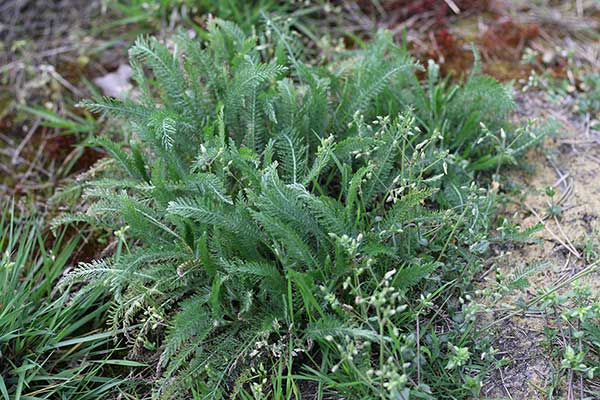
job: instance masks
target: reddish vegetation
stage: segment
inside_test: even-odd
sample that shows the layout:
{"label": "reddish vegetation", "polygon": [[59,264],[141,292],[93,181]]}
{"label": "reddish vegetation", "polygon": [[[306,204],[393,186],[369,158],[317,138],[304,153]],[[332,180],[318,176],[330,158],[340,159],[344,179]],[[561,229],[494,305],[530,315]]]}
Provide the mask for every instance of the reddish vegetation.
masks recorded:
{"label": "reddish vegetation", "polygon": [[[414,54],[424,63],[431,58],[439,64],[443,74],[463,75],[472,67],[473,57],[470,42],[465,42],[456,32],[449,30],[449,17],[463,18],[484,13],[491,19],[489,28],[479,36],[475,43],[481,53],[484,71],[500,79],[515,79],[528,77],[531,67],[521,64],[521,55],[527,43],[539,36],[539,27],[533,24],[520,24],[507,17],[502,16],[503,8],[498,2],[491,0],[382,0],[381,4],[386,13],[386,26],[393,28],[410,20],[417,20],[407,24],[407,29],[413,29],[420,25],[424,26],[420,40],[411,43]],[[358,4],[365,13],[372,14],[378,13],[371,1],[360,0]],[[461,11],[457,16],[453,9],[454,5]]]}
{"label": "reddish vegetation", "polygon": [[526,78],[530,74],[532,67],[521,63],[521,59],[524,49],[530,41],[538,37],[540,33],[538,25],[532,24],[519,24],[508,18],[501,18],[481,35],[477,43],[479,49],[485,62],[484,67],[485,72],[502,80],[507,80],[521,78]]}
{"label": "reddish vegetation", "polygon": [[440,66],[443,74],[449,74],[458,75],[470,69],[473,62],[473,56],[471,51],[454,35],[448,29],[444,28],[430,34],[427,43],[428,47],[425,52],[426,58],[435,60]]}
{"label": "reddish vegetation", "polygon": [[446,28],[439,30],[434,35],[436,43],[439,48],[443,49],[446,55],[452,55],[457,54],[460,50],[458,43],[456,39]]}
{"label": "reddish vegetation", "polygon": [[[425,65],[428,59],[432,59],[438,63],[443,74],[451,74],[456,77],[463,75],[470,70],[474,60],[471,45],[473,39],[466,41],[461,37],[459,32],[450,29],[450,19],[466,19],[476,16],[483,16],[489,27],[473,41],[481,53],[484,72],[503,80],[519,79],[528,77],[532,67],[521,63],[523,50],[529,42],[540,35],[539,27],[534,24],[521,24],[505,16],[506,5],[500,0],[382,0],[381,5],[386,14],[384,20],[386,27],[393,29],[403,26],[420,38],[409,43],[412,52]],[[375,15],[379,13],[372,1],[358,0],[358,4],[362,11],[368,15]],[[352,39],[346,38],[348,47],[353,46]],[[460,10],[459,14],[455,14],[456,8]],[[342,4],[343,0],[338,0],[338,4]]]}
{"label": "reddish vegetation", "polygon": [[480,48],[487,56],[506,60],[512,60],[519,59],[525,45],[531,40],[539,36],[539,27],[534,24],[519,24],[508,18],[503,18],[483,33],[478,42]]}
{"label": "reddish vegetation", "polygon": [[[529,24],[518,24],[510,19],[502,18],[490,26],[484,33],[480,35],[475,44],[481,53],[483,61],[483,71],[502,80],[507,80],[528,77],[531,67],[521,63],[521,57],[524,47],[532,40],[539,36],[539,29],[537,25]],[[463,74],[470,69],[473,62],[473,57],[471,46],[446,28],[442,28],[428,34],[428,38],[424,42],[424,48],[415,48],[416,52],[423,59],[433,59],[439,64],[444,74],[450,73],[456,76]]]}

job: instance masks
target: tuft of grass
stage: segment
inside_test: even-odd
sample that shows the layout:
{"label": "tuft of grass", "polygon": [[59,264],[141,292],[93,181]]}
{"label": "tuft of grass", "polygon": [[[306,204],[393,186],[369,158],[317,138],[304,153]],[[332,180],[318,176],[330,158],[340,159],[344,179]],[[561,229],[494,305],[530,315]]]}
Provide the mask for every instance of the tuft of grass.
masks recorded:
{"label": "tuft of grass", "polygon": [[168,21],[175,10],[187,18],[196,14],[212,14],[238,22],[248,29],[260,21],[260,11],[279,11],[283,12],[289,10],[289,3],[276,0],[263,0],[242,2],[230,0],[163,0],[151,2],[139,0],[113,0],[108,3],[109,7],[123,15],[123,22],[131,23],[136,22],[147,23]]}
{"label": "tuft of grass", "polygon": [[64,271],[78,240],[67,241],[60,237],[52,246],[47,247],[37,219],[15,216],[14,207],[4,203],[1,207],[0,228],[0,326],[0,400],[67,398],[87,399],[106,398],[111,396],[127,381],[119,376],[114,366],[119,364],[119,343],[113,341],[115,335],[102,329],[109,306],[103,290],[85,291],[75,299],[69,290],[62,292],[58,291],[56,284]]}
{"label": "tuft of grass", "polygon": [[267,0],[237,1],[233,0],[163,0],[151,2],[139,0],[109,0],[106,5],[107,10],[116,16],[115,20],[102,29],[106,29],[121,25],[136,26],[138,31],[154,34],[166,29],[171,29],[176,25],[189,27],[202,35],[206,34],[203,27],[206,16],[215,16],[232,21],[248,32],[263,23],[263,13],[277,15],[294,21],[295,28],[315,41],[319,37],[313,30],[317,25],[308,23],[315,15],[330,12],[334,9],[326,0],[293,1]]}

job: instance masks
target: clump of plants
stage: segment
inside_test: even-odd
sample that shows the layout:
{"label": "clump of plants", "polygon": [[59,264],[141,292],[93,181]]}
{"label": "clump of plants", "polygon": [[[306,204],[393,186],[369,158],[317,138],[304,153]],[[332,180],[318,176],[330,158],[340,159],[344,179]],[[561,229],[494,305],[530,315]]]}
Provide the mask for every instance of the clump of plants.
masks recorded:
{"label": "clump of plants", "polygon": [[[591,287],[575,284],[566,297],[570,297],[574,303],[574,308],[562,312],[561,317],[565,324],[571,342],[565,338],[566,344],[564,357],[561,363],[561,368],[574,371],[582,374],[591,381],[598,372],[600,344],[599,340],[600,303],[598,299],[594,294]],[[549,302],[556,299],[552,297]],[[565,334],[565,332],[560,332],[560,334]]]}
{"label": "clump of plants", "polygon": [[302,46],[269,20],[260,32],[249,36],[231,22],[211,19],[205,44],[181,34],[168,47],[153,39],[140,38],[129,52],[139,91],[137,98],[121,101],[107,98],[83,103],[92,111],[110,114],[123,122],[124,140],[102,137],[92,140],[110,155],[112,162],[100,165],[85,184],[85,212],[61,218],[57,223],[82,221],[114,231],[125,246],[115,256],[80,265],[64,279],[62,284],[85,283],[87,289],[106,287],[113,297],[112,326],[128,330],[132,358],[157,354],[153,395],[163,398],[301,398],[301,391],[350,398],[461,398],[477,394],[487,367],[493,362],[488,342],[477,333],[477,305],[469,295],[473,279],[488,248],[494,212],[494,190],[488,189],[489,175],[503,165],[516,163],[518,155],[541,138],[531,126],[514,128],[506,122],[513,105],[510,89],[474,70],[460,85],[439,77],[438,67],[431,62],[425,71],[383,31],[364,51],[341,51],[330,65],[312,65],[301,60]]}
{"label": "clump of plants", "polygon": [[118,22],[123,23],[139,22],[150,25],[161,22],[168,24],[174,16],[179,18],[192,25],[192,16],[211,13],[238,22],[248,28],[259,21],[261,11],[278,12],[289,12],[290,3],[276,0],[262,0],[247,2],[208,0],[164,0],[156,2],[150,2],[139,0],[109,0],[107,4],[108,8],[121,14],[124,18]]}

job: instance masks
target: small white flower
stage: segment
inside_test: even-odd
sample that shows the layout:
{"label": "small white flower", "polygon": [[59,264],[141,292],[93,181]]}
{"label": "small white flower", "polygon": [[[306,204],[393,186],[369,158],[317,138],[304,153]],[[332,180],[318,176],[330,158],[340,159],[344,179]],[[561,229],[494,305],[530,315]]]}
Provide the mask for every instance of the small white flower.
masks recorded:
{"label": "small white flower", "polygon": [[384,279],[384,280],[388,280],[394,276],[397,271],[396,269],[392,269],[385,274]]}

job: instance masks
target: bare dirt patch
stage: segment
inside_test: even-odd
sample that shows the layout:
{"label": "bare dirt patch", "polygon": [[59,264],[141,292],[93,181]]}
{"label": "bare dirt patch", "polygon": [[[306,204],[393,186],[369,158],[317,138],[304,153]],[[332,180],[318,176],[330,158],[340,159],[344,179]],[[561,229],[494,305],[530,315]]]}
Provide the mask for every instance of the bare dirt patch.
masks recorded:
{"label": "bare dirt patch", "polygon": [[[516,171],[510,175],[516,186],[523,188],[522,196],[507,207],[505,212],[524,227],[543,224],[544,228],[534,235],[541,241],[516,247],[507,251],[496,265],[506,275],[518,268],[539,266],[536,271],[528,276],[529,288],[505,299],[505,304],[524,304],[539,294],[541,289],[550,289],[569,279],[589,265],[590,261],[585,259],[584,248],[590,240],[596,241],[600,218],[600,133],[591,129],[584,116],[578,116],[568,111],[567,105],[548,102],[543,93],[536,92],[518,95],[519,118],[534,118],[544,121],[552,118],[559,123],[557,132],[547,139],[542,149],[530,152],[526,160],[533,172]],[[499,351],[498,355],[509,358],[510,363],[496,372],[483,389],[485,396],[518,399],[548,399],[546,392],[560,367],[552,356],[547,336],[544,332],[545,327],[556,324],[555,318],[547,318],[533,307],[496,325],[497,335],[495,346]],[[590,284],[596,293],[600,287],[600,273],[596,271],[586,277],[585,283]],[[558,398],[563,398],[568,383],[558,384]],[[551,199],[546,192],[546,187],[553,187],[556,193]],[[500,318],[504,314],[498,313],[494,318]]]}

